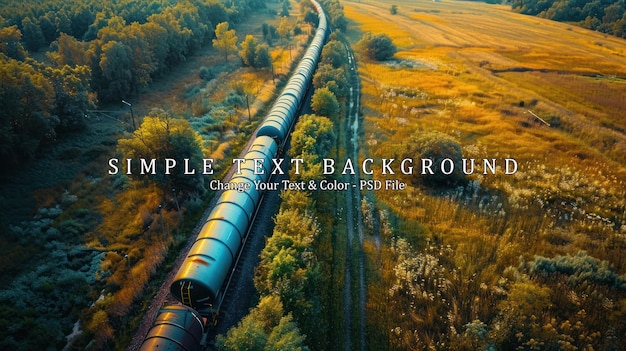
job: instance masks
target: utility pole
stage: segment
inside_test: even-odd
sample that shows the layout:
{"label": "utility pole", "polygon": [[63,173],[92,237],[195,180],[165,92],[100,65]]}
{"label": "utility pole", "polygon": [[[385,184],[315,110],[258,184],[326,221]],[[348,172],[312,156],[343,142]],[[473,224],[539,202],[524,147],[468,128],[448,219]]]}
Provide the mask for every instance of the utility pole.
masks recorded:
{"label": "utility pole", "polygon": [[251,118],[250,108],[248,95],[246,93],[246,102],[248,114],[248,118],[250,122]]}
{"label": "utility pole", "polygon": [[183,222],[183,218],[180,209],[179,203],[177,197],[176,189],[174,188],[172,188],[173,196],[174,194],[175,203],[177,208],[179,219],[181,221],[181,225]]}
{"label": "utility pole", "polygon": [[134,288],[136,288],[136,285],[130,262],[130,259],[128,254],[127,254],[124,256],[127,262],[127,265],[130,273]]}
{"label": "utility pole", "polygon": [[133,128],[133,131],[136,130],[135,119],[134,121],[134,116],[132,108],[132,104],[124,100],[120,100],[123,101],[121,102],[129,106]]}

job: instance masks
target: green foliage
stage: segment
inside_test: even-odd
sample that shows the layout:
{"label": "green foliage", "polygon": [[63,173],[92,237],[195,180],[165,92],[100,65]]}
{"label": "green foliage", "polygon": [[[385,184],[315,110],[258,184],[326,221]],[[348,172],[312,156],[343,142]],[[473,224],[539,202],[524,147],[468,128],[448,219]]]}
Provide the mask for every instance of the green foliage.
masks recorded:
{"label": "green foliage", "polygon": [[333,130],[333,123],[326,117],[311,115],[302,115],[298,121],[291,137],[291,153],[296,156],[306,152],[314,154],[320,159],[328,156],[335,140],[335,134]]}
{"label": "green foliage", "polygon": [[244,40],[241,44],[241,50],[239,54],[243,61],[245,66],[251,66],[255,67],[255,60],[256,56],[257,42],[256,38],[252,35],[248,34]]}
{"label": "green foliage", "polygon": [[596,284],[605,285],[619,290],[626,291],[626,276],[618,275],[610,265],[608,261],[600,260],[588,255],[585,251],[580,251],[574,256],[557,256],[551,259],[540,256],[535,256],[535,260],[528,264],[528,269],[531,273],[546,277],[558,273],[567,275],[567,282],[573,285],[590,284]]}
{"label": "green foliage", "polygon": [[396,15],[398,13],[398,9],[397,5],[393,4],[392,6],[391,4],[390,12],[392,15]]}
{"label": "green foliage", "polygon": [[182,3],[161,3],[143,0],[137,1],[104,2],[88,1],[79,4],[75,1],[34,3],[17,8],[10,3],[0,6],[0,12],[7,20],[0,32],[0,37],[7,36],[9,40],[1,40],[0,49],[10,57],[22,60],[27,55],[19,43],[23,42],[33,51],[51,42],[53,51],[45,53],[58,68],[64,65],[89,65],[93,75],[91,90],[96,90],[101,101],[114,101],[135,93],[157,76],[172,66],[180,62],[213,36],[212,24],[228,21],[230,16],[239,17],[245,12],[263,4],[255,1],[243,3],[227,12],[223,4],[218,2],[193,0]]}
{"label": "green foliage", "polygon": [[27,53],[21,42],[22,36],[21,32],[16,25],[8,27],[0,28],[0,52],[4,54],[10,58],[18,60],[22,62],[27,55]]}
{"label": "green foliage", "polygon": [[215,78],[215,75],[211,69],[205,66],[204,66],[200,68],[199,73],[199,77],[204,80],[208,80],[207,81],[212,79]]}
{"label": "green foliage", "polygon": [[306,167],[302,170],[300,175],[292,175],[297,179],[301,179],[307,181],[311,179],[321,179],[321,160],[328,155],[335,141],[334,127],[332,121],[327,117],[312,115],[301,116],[292,133],[291,148],[292,157],[297,158],[302,158]]}
{"label": "green foliage", "polygon": [[268,34],[266,39],[268,40],[268,44],[271,45],[271,40],[274,39],[279,38],[279,36],[277,28],[273,25],[269,25],[268,28]]}
{"label": "green foliage", "polygon": [[284,18],[285,17],[289,16],[289,11],[291,8],[290,1],[288,0],[283,0],[281,9],[280,16]]}
{"label": "green foliage", "polygon": [[22,38],[25,43],[28,50],[31,51],[37,51],[44,43],[44,37],[40,27],[33,23],[30,17],[27,17],[22,20],[22,32],[23,36]]}
{"label": "green foliage", "polygon": [[[203,168],[202,163],[201,138],[191,127],[187,120],[172,117],[162,111],[154,111],[151,116],[146,116],[141,125],[134,133],[132,138],[118,140],[118,151],[123,155],[122,159],[146,159],[149,163],[151,159],[155,159],[155,168],[151,171],[141,172],[141,163],[132,165],[132,178],[139,180],[148,180],[157,184],[164,189],[170,190],[172,187],[183,190],[203,190],[203,178],[201,174]],[[175,159],[176,167],[166,174],[165,158]],[[195,169],[195,174],[184,174],[185,159],[189,160],[189,169]]]}
{"label": "green foliage", "polygon": [[347,96],[348,90],[348,83],[345,72],[342,68],[335,68],[329,64],[320,64],[317,69],[313,77],[313,86],[317,89],[327,87],[338,99],[342,99]]}
{"label": "green foliage", "polygon": [[322,116],[328,117],[332,120],[338,120],[340,110],[340,106],[334,94],[326,87],[322,87],[324,88],[316,89],[311,99],[311,108],[317,115]]}
{"label": "green foliage", "polygon": [[[312,245],[319,233],[319,224],[314,216],[314,205],[310,197],[305,192],[297,191],[286,191],[282,193],[283,200],[280,211],[275,220],[274,234],[268,240],[266,246],[261,254],[261,261],[257,267],[255,278],[255,285],[262,296],[271,296],[279,298],[285,312],[290,312],[300,328],[307,336],[308,342],[314,344],[323,344],[325,329],[322,320],[320,302],[321,298],[319,288],[322,280],[321,271],[315,255],[312,250]],[[271,350],[276,350],[293,346],[295,350],[303,346],[304,337],[299,336],[294,326],[290,326],[292,317],[282,317],[289,319],[284,321],[286,325],[279,324],[279,330],[272,333],[268,332]]]}
{"label": "green foliage", "polygon": [[91,77],[91,73],[89,67],[85,66],[73,66],[65,65],[58,69],[47,67],[45,72],[51,81],[55,92],[55,101],[52,113],[59,118],[59,124],[56,129],[59,133],[84,129],[87,123],[85,115],[86,110],[95,108],[96,99],[90,87],[89,81]]}
{"label": "green foliage", "polygon": [[374,34],[367,32],[357,44],[357,48],[361,51],[370,59],[380,61],[388,60],[394,56],[397,50],[390,37],[383,33],[378,34]]}
{"label": "green foliage", "polygon": [[7,166],[5,170],[22,162],[33,159],[41,144],[53,141],[56,136],[55,129],[59,123],[58,118],[52,114],[55,101],[54,86],[44,73],[26,63],[0,55],[0,98],[3,108],[3,112],[0,116],[0,158]]}
{"label": "green foliage", "polygon": [[626,32],[623,31],[626,20],[624,16],[626,8],[623,1],[603,1],[599,0],[589,1],[569,1],[563,0],[549,1],[527,0],[514,0],[512,3],[513,10],[526,14],[533,15],[563,22],[570,22],[577,23],[586,28],[596,30],[621,37],[626,37]]}
{"label": "green foliage", "polygon": [[278,35],[284,40],[287,40],[290,36],[294,26],[293,25],[289,20],[288,17],[282,17],[278,26],[277,31]]}
{"label": "green foliage", "polygon": [[330,40],[323,48],[321,58],[321,64],[330,64],[334,69],[340,68],[347,63],[347,54],[346,50],[344,46],[340,41],[336,40]]}
{"label": "green foliage", "polygon": [[280,323],[274,328],[269,336],[267,345],[265,349],[267,351],[281,351],[285,350],[302,351],[307,351],[310,349],[304,344],[305,338],[301,333],[293,319],[290,313],[284,317],[280,319]]}
{"label": "green foliage", "polygon": [[270,53],[269,46],[265,44],[261,44],[256,47],[255,54],[255,58],[254,62],[255,64],[254,68],[266,68],[271,67],[272,63],[272,61]]}
{"label": "green foliage", "polygon": [[347,29],[347,21],[345,17],[341,3],[337,0],[324,0],[320,1],[326,12],[326,14],[329,18],[330,22],[334,29],[345,33]]}
{"label": "green foliage", "polygon": [[249,314],[240,321],[237,327],[232,328],[228,331],[226,337],[221,335],[216,338],[218,350],[226,351],[251,350],[268,351],[283,350],[305,351],[309,349],[304,345],[305,338],[300,332],[290,313],[283,316],[283,306],[279,298],[274,295],[269,295],[262,298],[257,307],[251,310]]}
{"label": "green foliage", "polygon": [[[3,336],[0,340],[0,348],[7,350],[52,350],[62,348],[65,342],[65,335],[71,331],[72,324],[78,320],[82,309],[91,303],[87,285],[95,283],[94,278],[103,255],[89,250],[82,251],[76,250],[68,251],[66,245],[56,240],[45,245],[45,250],[49,263],[40,265],[33,270],[13,280],[10,287],[5,287],[0,293],[0,327],[3,331]],[[31,243],[36,241],[32,238],[42,234],[34,232],[25,232],[21,234],[30,238]]]}

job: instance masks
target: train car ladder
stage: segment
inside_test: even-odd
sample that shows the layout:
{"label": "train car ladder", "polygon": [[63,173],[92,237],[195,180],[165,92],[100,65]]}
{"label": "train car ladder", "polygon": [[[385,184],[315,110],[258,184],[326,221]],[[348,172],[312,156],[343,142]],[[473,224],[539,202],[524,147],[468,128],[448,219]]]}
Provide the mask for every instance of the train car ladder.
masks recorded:
{"label": "train car ladder", "polygon": [[186,281],[188,282],[184,282],[181,286],[181,303],[187,306],[192,307],[191,293],[190,288],[191,290],[192,282],[190,281]]}

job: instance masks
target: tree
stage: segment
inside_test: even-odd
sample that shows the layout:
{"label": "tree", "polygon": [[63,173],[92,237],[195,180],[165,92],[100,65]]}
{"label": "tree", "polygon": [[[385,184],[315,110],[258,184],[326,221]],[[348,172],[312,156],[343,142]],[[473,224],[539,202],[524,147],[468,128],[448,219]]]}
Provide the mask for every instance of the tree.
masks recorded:
{"label": "tree", "polygon": [[306,351],[310,350],[305,345],[305,338],[301,333],[291,314],[288,315],[281,318],[279,324],[274,328],[269,336],[265,350],[266,351],[281,351],[285,350],[296,351]]}
{"label": "tree", "polygon": [[[118,151],[122,154],[123,158],[137,160],[133,166],[131,177],[136,180],[153,182],[169,191],[173,186],[177,189],[192,191],[204,191],[203,178],[201,174],[203,167],[202,162],[201,137],[191,127],[187,120],[173,117],[161,110],[155,110],[150,115],[145,117],[140,127],[134,132],[132,137],[127,139],[120,139],[118,143]],[[154,172],[145,172],[141,175],[139,159],[156,159]],[[165,172],[165,158],[176,160],[176,167],[170,170],[170,175]],[[194,169],[196,174],[184,174],[185,159],[189,159],[189,170]]]}
{"label": "tree", "polygon": [[53,44],[53,48],[56,48],[56,52],[48,52],[47,55],[51,60],[55,62],[56,66],[61,67],[65,65],[75,66],[78,65],[89,65],[89,58],[87,52],[87,48],[86,44],[77,40],[73,37],[64,33],[63,32]]}
{"label": "tree", "polygon": [[339,104],[333,92],[330,91],[328,87],[324,87],[316,90],[312,97],[311,106],[314,112],[318,115],[327,117],[333,120],[337,120],[340,109]]}
{"label": "tree", "polygon": [[236,327],[229,329],[225,337],[221,335],[217,337],[217,344],[218,350],[233,351],[264,351],[268,336],[264,329],[263,323],[255,319],[252,314],[250,314],[243,318]]}
{"label": "tree", "polygon": [[313,115],[303,115],[300,118],[292,134],[291,149],[292,157],[303,159],[306,166],[300,172],[300,174],[293,174],[294,181],[308,181],[322,178],[322,173],[321,160],[329,154],[335,139],[334,126],[330,118]]}
{"label": "tree", "polygon": [[22,36],[21,32],[16,25],[10,27],[0,28],[0,53],[4,53],[6,55],[10,58],[22,61],[27,55],[25,48],[21,45]]}
{"label": "tree", "polygon": [[366,55],[370,59],[379,61],[383,61],[391,58],[396,53],[397,49],[390,38],[385,34],[373,34],[368,32],[364,34],[361,40],[357,44],[358,49]]}
{"label": "tree", "polygon": [[327,87],[335,95],[337,99],[342,99],[347,95],[348,89],[348,82],[344,73],[344,70],[340,68],[333,68],[333,66],[329,64],[320,64],[313,77],[313,86],[317,89]]}
{"label": "tree", "polygon": [[390,9],[390,13],[393,15],[396,15],[398,13],[398,9],[397,5],[393,4],[395,5],[392,5]]}
{"label": "tree", "polygon": [[337,40],[330,40],[324,47],[322,51],[321,63],[326,64],[330,64],[334,68],[339,68],[343,66],[346,62],[347,53],[345,48],[343,44]]}
{"label": "tree", "polygon": [[603,23],[612,23],[616,22],[620,19],[621,19],[624,13],[624,4],[625,3],[617,1],[619,2],[615,2],[608,6],[604,8],[604,15],[602,19]]}
{"label": "tree", "polygon": [[170,67],[184,60],[188,53],[189,47],[188,43],[193,33],[191,30],[183,28],[182,27],[175,13],[169,8],[161,13],[152,15],[148,17],[148,22],[152,22],[167,30],[167,38],[166,43],[168,47],[167,56],[165,60],[165,67]]}
{"label": "tree", "polygon": [[257,46],[257,42],[256,38],[252,35],[248,34],[245,39],[241,44],[242,49],[239,54],[243,61],[245,66],[251,66],[256,67],[255,62]]}
{"label": "tree", "polygon": [[288,19],[289,18],[285,16],[281,18],[277,31],[280,37],[284,40],[288,39],[292,30],[293,26]]}
{"label": "tree", "polygon": [[54,129],[58,123],[58,119],[50,113],[54,105],[54,90],[51,81],[33,67],[26,63],[0,55],[0,104],[3,108],[3,113],[0,114],[0,160],[7,165],[6,169],[21,162],[32,159],[42,143],[52,141],[57,137]]}
{"label": "tree", "polygon": [[23,39],[29,51],[37,51],[44,43],[44,37],[40,28],[40,27],[31,20],[30,17],[27,17],[22,20],[22,29]]}
{"label": "tree", "polygon": [[269,47],[267,44],[257,45],[255,52],[255,61],[254,59],[255,64],[254,68],[266,68],[271,67],[272,63],[271,54],[270,56]]}
{"label": "tree", "polygon": [[228,22],[221,22],[216,26],[215,33],[215,39],[213,39],[213,45],[220,50],[224,52],[225,58],[228,61],[228,54],[237,50],[237,38],[235,30],[228,30],[229,26]]}
{"label": "tree", "polygon": [[167,30],[157,23],[153,22],[146,22],[139,27],[142,32],[142,36],[146,42],[147,50],[151,56],[152,72],[155,74],[159,74],[167,69],[167,59],[169,51],[168,34]]}
{"label": "tree", "polygon": [[100,83],[99,90],[102,100],[109,101],[118,101],[124,98],[130,94],[132,90],[131,84],[133,76],[131,68],[132,66],[132,50],[126,45],[121,42],[115,41],[110,41],[102,46],[102,52],[100,56],[99,68],[100,68],[104,79]]}
{"label": "tree", "polygon": [[308,351],[304,343],[305,338],[301,333],[293,319],[291,314],[283,315],[283,305],[277,295],[269,295],[261,298],[259,304],[251,310],[249,314],[242,319],[236,327],[230,329],[225,336],[217,336],[217,349],[230,351],[247,350],[271,351],[278,350]]}
{"label": "tree", "polygon": [[283,17],[289,16],[289,11],[291,7],[290,4],[289,0],[283,0],[282,8],[281,11],[280,16]]}
{"label": "tree", "polygon": [[291,151],[294,157],[307,153],[315,155],[318,162],[329,154],[334,144],[335,136],[333,123],[329,118],[321,116],[311,115],[310,114],[301,116],[292,134]]}
{"label": "tree", "polygon": [[61,68],[57,68],[47,67],[46,73],[53,85],[55,93],[55,98],[54,107],[52,113],[58,117],[60,125],[56,128],[59,132],[79,130],[84,128],[86,124],[85,114],[87,109],[95,107],[96,100],[89,83],[91,76],[90,68],[86,66],[73,66],[66,65]]}
{"label": "tree", "polygon": [[[413,181],[417,183],[422,183],[430,185],[449,185],[465,181],[462,165],[462,151],[458,142],[448,135],[438,132],[424,132],[418,131],[409,137],[407,141],[403,144],[400,159],[410,158],[414,159],[419,170],[414,173],[413,177]],[[422,168],[422,160],[429,160],[433,162],[430,168],[434,174],[432,174],[427,170]],[[452,169],[451,173],[447,174],[450,169]],[[451,160],[451,164],[445,160]]]}

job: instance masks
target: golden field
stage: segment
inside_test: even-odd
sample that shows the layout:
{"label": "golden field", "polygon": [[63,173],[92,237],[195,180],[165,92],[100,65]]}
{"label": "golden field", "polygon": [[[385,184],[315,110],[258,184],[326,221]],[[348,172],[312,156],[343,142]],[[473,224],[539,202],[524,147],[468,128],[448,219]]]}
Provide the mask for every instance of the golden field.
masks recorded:
{"label": "golden field", "polygon": [[[400,177],[410,186],[404,191],[377,191],[367,196],[382,213],[380,229],[370,228],[370,234],[379,235],[383,245],[377,240],[366,240],[364,249],[369,259],[368,322],[369,343],[372,349],[430,349],[453,350],[489,348],[504,349],[548,349],[556,344],[562,349],[603,349],[610,343],[607,338],[617,332],[617,345],[626,346],[623,318],[626,314],[626,293],[588,281],[583,285],[571,283],[579,273],[538,273],[542,257],[552,262],[595,258],[623,280],[626,275],[626,124],[626,41],[567,24],[514,13],[508,6],[469,2],[441,1],[343,1],[349,25],[348,38],[354,45],[365,32],[386,33],[399,49],[391,61],[376,62],[357,56],[361,82],[363,126],[361,157],[396,158],[408,137],[417,132],[439,131],[452,137],[461,145],[464,158],[515,159],[520,167],[514,175],[506,175],[501,168],[494,174],[472,173],[465,185],[439,190],[412,185],[408,176],[374,174],[374,178]],[[549,305],[540,316],[518,301],[525,298]],[[485,334],[479,338],[468,332],[470,326],[484,328]],[[413,281],[407,280],[410,262],[416,263]],[[526,325],[516,334],[502,325]],[[393,3],[399,9],[395,16],[389,12]],[[580,323],[577,332],[568,328],[570,324]],[[408,248],[397,238],[405,238],[410,244]]]}
{"label": "golden field", "polygon": [[[521,168],[514,178],[500,180],[529,188],[554,186],[552,176],[564,177],[566,173],[579,174],[583,183],[598,184],[617,199],[623,199],[626,168],[626,41],[565,24],[514,13],[504,6],[465,2],[394,2],[398,7],[398,16],[389,14],[390,2],[345,2],[345,12],[356,28],[350,35],[356,40],[362,32],[384,33],[390,36],[399,49],[393,60],[381,63],[362,60],[359,64],[363,95],[363,112],[366,122],[365,143],[376,146],[369,151],[383,157],[414,130],[438,130],[454,137],[463,145],[465,157],[511,157],[517,160]],[[541,173],[546,182],[533,181],[531,174]],[[486,176],[481,181],[497,183],[500,177]],[[545,126],[533,113],[551,125]]]}

